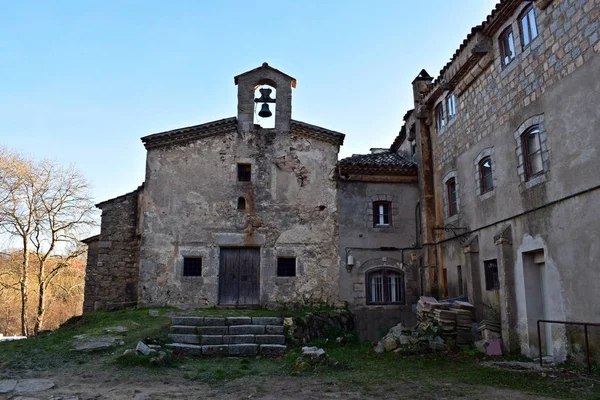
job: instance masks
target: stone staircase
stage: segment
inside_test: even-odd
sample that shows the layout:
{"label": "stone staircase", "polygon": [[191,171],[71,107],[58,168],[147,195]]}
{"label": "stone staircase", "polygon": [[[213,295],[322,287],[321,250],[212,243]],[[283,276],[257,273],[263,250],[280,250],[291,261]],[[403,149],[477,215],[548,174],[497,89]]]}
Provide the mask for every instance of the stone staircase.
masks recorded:
{"label": "stone staircase", "polygon": [[172,323],[170,337],[175,343],[167,344],[173,351],[190,355],[215,356],[229,356],[276,355],[283,354],[286,349],[283,323],[283,319],[279,317],[256,317],[236,316],[234,317],[172,317]]}

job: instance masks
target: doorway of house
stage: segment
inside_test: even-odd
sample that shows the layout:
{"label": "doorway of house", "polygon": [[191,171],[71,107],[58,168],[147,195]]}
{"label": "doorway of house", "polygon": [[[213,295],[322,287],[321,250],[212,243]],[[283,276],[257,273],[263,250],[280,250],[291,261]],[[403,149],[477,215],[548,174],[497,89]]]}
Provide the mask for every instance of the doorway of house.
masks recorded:
{"label": "doorway of house", "polygon": [[219,305],[255,305],[259,304],[259,282],[260,252],[260,248],[220,248],[219,290]]}
{"label": "doorway of house", "polygon": [[[530,357],[534,358],[538,357],[539,352],[538,345],[537,321],[541,319],[551,319],[549,312],[544,251],[540,250],[538,251],[523,253],[523,265],[527,320]],[[553,356],[552,332],[550,324],[541,324],[542,356]]]}

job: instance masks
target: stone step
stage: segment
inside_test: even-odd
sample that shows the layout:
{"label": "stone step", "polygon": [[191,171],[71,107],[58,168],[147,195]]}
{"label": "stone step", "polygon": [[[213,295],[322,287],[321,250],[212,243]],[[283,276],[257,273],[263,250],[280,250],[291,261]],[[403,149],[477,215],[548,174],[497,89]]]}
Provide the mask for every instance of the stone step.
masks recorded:
{"label": "stone step", "polygon": [[173,343],[165,345],[168,347],[179,353],[190,355],[205,356],[230,356],[261,355],[279,355],[284,353],[286,349],[286,345],[274,344],[250,344],[246,343],[242,344],[205,345],[200,345],[181,343]]}
{"label": "stone step", "polygon": [[245,316],[227,317],[189,317],[183,316],[181,317],[172,317],[172,324],[175,326],[185,326],[208,327],[237,326],[262,325],[265,326],[281,326],[283,323],[283,318],[279,317],[249,317]]}
{"label": "stone step", "polygon": [[281,325],[242,325],[220,326],[201,326],[179,325],[171,325],[170,332],[174,334],[202,334],[207,335],[240,334],[258,334],[262,333],[267,334],[284,334],[284,327]]}
{"label": "stone step", "polygon": [[235,344],[274,344],[285,345],[285,336],[281,334],[227,334],[223,335],[203,334],[192,334],[172,333],[168,335],[174,342],[185,344],[208,345]]}

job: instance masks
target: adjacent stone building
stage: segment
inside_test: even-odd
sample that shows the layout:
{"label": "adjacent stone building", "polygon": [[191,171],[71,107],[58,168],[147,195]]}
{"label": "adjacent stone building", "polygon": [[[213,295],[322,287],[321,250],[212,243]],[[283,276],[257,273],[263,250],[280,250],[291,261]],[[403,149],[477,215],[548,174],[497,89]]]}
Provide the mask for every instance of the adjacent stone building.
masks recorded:
{"label": "adjacent stone building", "polygon": [[[406,115],[403,129],[411,146],[416,148],[422,209],[424,269],[430,274],[432,287],[441,297],[468,294],[469,299],[477,308],[477,317],[501,320],[504,349],[536,357],[538,352],[536,322],[540,319],[599,322],[600,269],[597,262],[600,252],[597,237],[600,231],[600,177],[597,172],[600,161],[597,142],[600,128],[600,1],[596,0],[502,0],[480,26],[474,27],[436,79],[421,71],[413,83],[415,108]],[[569,354],[581,355],[584,350],[582,327],[569,327],[559,324],[544,324],[542,331],[542,352],[560,362]],[[590,342],[598,353],[599,332],[591,332]]]}
{"label": "adjacent stone building", "polygon": [[349,304],[357,318],[357,323],[362,339],[377,341],[388,328],[400,322],[410,326],[416,320],[411,306],[417,302],[420,291],[419,263],[420,257],[418,228],[416,223],[419,197],[417,167],[411,156],[399,153],[397,149],[371,149],[371,154],[357,155],[343,159],[338,163],[339,188],[340,298]]}

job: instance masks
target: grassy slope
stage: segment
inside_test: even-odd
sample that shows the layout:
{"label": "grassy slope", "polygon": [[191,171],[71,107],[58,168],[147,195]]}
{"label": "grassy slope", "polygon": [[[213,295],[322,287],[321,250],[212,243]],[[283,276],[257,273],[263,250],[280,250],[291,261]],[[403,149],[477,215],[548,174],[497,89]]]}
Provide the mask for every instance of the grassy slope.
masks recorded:
{"label": "grassy slope", "polygon": [[[295,370],[294,365],[301,349],[291,349],[284,359],[172,359],[168,365],[160,367],[146,367],[150,364],[142,356],[122,357],[123,349],[134,348],[137,341],[151,337],[166,342],[171,319],[164,317],[149,317],[147,309],[90,313],[54,332],[26,340],[0,343],[0,363],[4,369],[15,371],[47,371],[60,370],[62,374],[74,371],[117,371],[125,379],[140,379],[160,375],[178,376],[211,384],[244,377],[285,377],[295,379],[289,375],[308,376],[325,384],[353,387],[358,391],[376,392],[394,389],[394,384],[413,388],[416,394],[444,392],[445,395],[460,395],[469,391],[475,386],[482,385],[513,389],[529,393],[555,397],[600,398],[598,381],[578,377],[574,374],[560,373],[554,378],[543,375],[539,372],[521,372],[493,369],[480,366],[478,358],[464,353],[418,356],[401,356],[397,354],[375,354],[370,345],[354,343],[343,345],[330,341],[320,340],[313,344],[325,348],[331,358],[329,362],[313,366],[302,371]],[[108,335],[119,336],[126,345],[91,353],[70,351],[77,335],[88,337]],[[291,315],[287,312],[258,310],[202,310],[192,314],[209,316],[240,315]],[[107,333],[103,328],[122,325],[130,330],[122,334]],[[298,315],[301,311],[290,313]]]}

